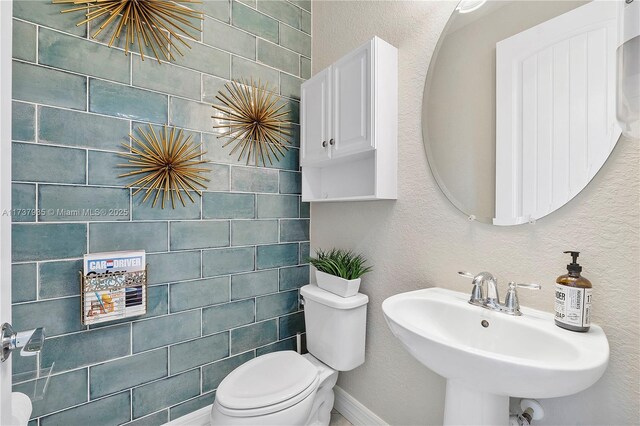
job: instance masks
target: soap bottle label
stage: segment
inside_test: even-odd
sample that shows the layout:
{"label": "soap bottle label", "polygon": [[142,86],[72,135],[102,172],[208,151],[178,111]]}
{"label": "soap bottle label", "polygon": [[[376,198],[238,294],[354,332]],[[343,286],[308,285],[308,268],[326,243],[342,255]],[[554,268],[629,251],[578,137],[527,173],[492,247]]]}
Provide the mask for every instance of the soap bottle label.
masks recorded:
{"label": "soap bottle label", "polygon": [[565,324],[577,327],[589,327],[590,323],[590,316],[592,293],[592,289],[584,288],[569,287],[565,285],[556,284],[555,316],[556,320]]}

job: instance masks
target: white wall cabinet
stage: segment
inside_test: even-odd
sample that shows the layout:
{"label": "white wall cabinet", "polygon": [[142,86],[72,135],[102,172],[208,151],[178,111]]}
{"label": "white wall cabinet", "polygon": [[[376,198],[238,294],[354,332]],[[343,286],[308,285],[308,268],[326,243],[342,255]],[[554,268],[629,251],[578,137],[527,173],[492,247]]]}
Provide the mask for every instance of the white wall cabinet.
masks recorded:
{"label": "white wall cabinet", "polygon": [[301,93],[301,139],[302,201],[337,201],[391,199],[397,199],[397,49],[379,38],[375,38],[343,57],[302,84]]}

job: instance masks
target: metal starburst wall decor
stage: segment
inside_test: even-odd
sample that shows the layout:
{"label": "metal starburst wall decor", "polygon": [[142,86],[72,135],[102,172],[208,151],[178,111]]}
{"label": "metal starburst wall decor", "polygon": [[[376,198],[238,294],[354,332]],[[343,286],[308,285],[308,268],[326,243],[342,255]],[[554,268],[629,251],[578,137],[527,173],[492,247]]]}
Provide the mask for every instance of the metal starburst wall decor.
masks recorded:
{"label": "metal starburst wall decor", "polygon": [[201,152],[201,144],[196,144],[191,141],[192,136],[185,138],[182,129],[170,128],[164,125],[164,130],[157,133],[150,124],[148,131],[138,127],[139,139],[131,134],[132,146],[123,143],[123,147],[129,152],[118,154],[128,159],[128,164],[121,164],[117,166],[138,169],[118,176],[123,177],[140,176],[137,180],[126,186],[138,188],[132,193],[135,195],[144,190],[143,204],[155,193],[151,207],[155,207],[162,193],[161,206],[165,208],[165,202],[169,200],[174,209],[176,197],[185,207],[185,200],[183,193],[193,202],[192,192],[202,195],[200,188],[206,189],[205,183],[210,181],[201,174],[209,172],[209,168],[197,167],[207,161],[198,159],[207,152]]}
{"label": "metal starburst wall decor", "polygon": [[184,4],[202,3],[198,0],[51,0],[55,4],[70,4],[75,5],[60,12],[65,13],[85,11],[85,18],[78,23],[77,27],[88,22],[97,24],[97,30],[90,36],[94,39],[104,30],[111,31],[111,36],[108,44],[110,48],[124,33],[124,42],[125,54],[128,55],[131,46],[137,45],[137,49],[144,61],[144,51],[145,47],[150,48],[159,63],[163,57],[167,61],[175,60],[174,52],[184,56],[176,41],[190,49],[183,37],[197,38],[188,30],[202,31],[199,27],[194,26],[188,19],[192,18],[203,20],[203,12],[191,9]]}
{"label": "metal starburst wall decor", "polygon": [[211,116],[215,119],[223,121],[223,124],[215,124],[214,128],[223,128],[229,129],[221,134],[217,138],[230,138],[223,144],[223,148],[231,144],[235,144],[228,155],[232,155],[238,151],[238,162],[245,156],[247,166],[252,158],[256,167],[261,162],[265,167],[267,159],[273,165],[273,157],[277,162],[288,150],[286,136],[290,136],[291,124],[284,120],[289,113],[284,102],[280,103],[279,99],[269,88],[267,84],[262,85],[259,80],[256,85],[253,81],[235,80],[225,84],[225,89],[220,90],[216,97],[223,105],[213,105],[213,108],[220,112],[222,116]]}

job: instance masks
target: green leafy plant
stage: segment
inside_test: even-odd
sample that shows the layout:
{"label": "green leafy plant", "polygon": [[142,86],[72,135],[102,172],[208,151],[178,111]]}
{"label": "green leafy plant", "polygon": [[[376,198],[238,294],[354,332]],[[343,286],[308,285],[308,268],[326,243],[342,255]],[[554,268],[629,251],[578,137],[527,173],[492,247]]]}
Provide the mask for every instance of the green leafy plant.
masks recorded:
{"label": "green leafy plant", "polygon": [[359,278],[366,273],[372,271],[372,266],[364,266],[367,261],[362,255],[357,255],[351,251],[339,249],[332,249],[329,251],[324,251],[319,248],[316,252],[316,257],[309,257],[308,260],[318,271],[324,272],[344,279],[351,280]]}

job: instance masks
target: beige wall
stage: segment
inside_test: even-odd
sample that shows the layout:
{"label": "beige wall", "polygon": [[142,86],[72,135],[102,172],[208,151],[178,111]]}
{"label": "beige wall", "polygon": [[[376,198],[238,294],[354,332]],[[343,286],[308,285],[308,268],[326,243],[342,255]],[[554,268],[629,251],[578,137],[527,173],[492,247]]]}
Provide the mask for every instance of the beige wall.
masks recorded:
{"label": "beige wall", "polygon": [[376,202],[313,204],[311,211],[311,247],[344,247],[361,251],[371,259],[377,269],[364,278],[362,290],[370,296],[366,363],[354,371],[340,374],[339,385],[389,423],[395,425],[438,424],[443,420],[444,380],[420,365],[401,348],[386,326],[380,306],[385,298],[396,293],[434,286],[469,291],[469,283],[454,274],[459,269],[494,272],[504,282],[510,279],[543,283],[541,292],[521,292],[522,305],[553,311],[555,277],[565,271],[566,260],[563,250],[576,248],[582,251],[583,274],[594,283],[594,321],[603,326],[611,346],[610,365],[603,378],[589,390],[570,397],[542,400],[548,415],[538,425],[631,425],[640,422],[639,256],[639,233],[640,151],[638,142],[621,140],[607,163],[584,191],[562,208],[535,224],[504,228],[470,221],[450,204],[438,188],[429,170],[422,143],[421,126],[422,93],[429,60],[439,35],[455,5],[449,2],[313,1],[313,68],[316,73],[375,34],[399,48],[399,196],[396,202]]}

